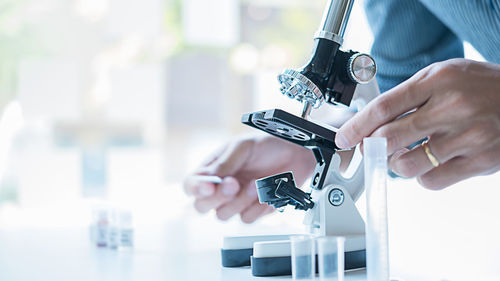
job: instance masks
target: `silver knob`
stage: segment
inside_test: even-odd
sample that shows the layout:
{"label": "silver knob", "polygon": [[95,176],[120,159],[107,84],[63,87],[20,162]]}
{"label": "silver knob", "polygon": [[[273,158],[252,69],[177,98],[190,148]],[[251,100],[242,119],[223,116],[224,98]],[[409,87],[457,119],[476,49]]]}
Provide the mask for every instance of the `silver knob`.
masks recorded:
{"label": "silver knob", "polygon": [[371,81],[375,77],[377,69],[376,64],[373,58],[367,54],[357,53],[352,56],[349,60],[348,65],[348,72],[350,77],[353,81],[361,84],[365,84]]}
{"label": "silver knob", "polygon": [[334,206],[341,206],[344,201],[344,194],[341,189],[335,188],[331,190],[328,197],[329,198],[329,202]]}
{"label": "silver knob", "polygon": [[278,76],[278,80],[281,84],[280,91],[286,96],[292,99],[295,99],[302,103],[306,104],[310,104],[310,107],[314,108],[318,108],[322,104],[324,100],[323,95],[320,89],[310,80],[299,72],[291,69],[287,69]]}

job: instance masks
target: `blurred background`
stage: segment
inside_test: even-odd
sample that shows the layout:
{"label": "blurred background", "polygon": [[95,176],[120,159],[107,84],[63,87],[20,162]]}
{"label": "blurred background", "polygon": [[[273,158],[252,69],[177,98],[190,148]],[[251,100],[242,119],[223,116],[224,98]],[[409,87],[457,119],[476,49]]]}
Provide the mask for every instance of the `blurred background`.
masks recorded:
{"label": "blurred background", "polygon": [[[284,68],[298,67],[305,63],[312,49],[313,35],[320,21],[326,0],[0,0],[0,228],[85,226],[90,222],[91,205],[103,203],[117,205],[133,210],[135,224],[159,224],[169,220],[166,231],[188,234],[211,227],[204,241],[190,240],[193,248],[214,247],[209,241],[220,242],[221,236],[239,233],[268,233],[276,230],[299,229],[301,221],[294,212],[272,215],[253,226],[242,225],[237,217],[226,223],[216,221],[213,214],[201,216],[194,212],[190,199],[182,192],[182,178],[216,148],[236,135],[252,132],[240,124],[241,113],[278,107],[297,113],[301,105],[279,94],[276,77]],[[415,181],[392,180],[389,185],[389,201],[392,261],[404,265],[412,264],[411,271],[424,275],[419,269],[425,266],[439,272],[438,277],[463,276],[454,271],[464,260],[459,257],[464,248],[478,254],[477,266],[491,275],[500,274],[492,262],[500,259],[498,239],[500,224],[489,217],[498,212],[498,174],[490,177],[473,179],[438,193],[422,189]],[[369,53],[372,37],[360,1],[356,0],[343,47]],[[484,60],[469,44],[465,43],[467,57]],[[473,240],[475,244],[456,244],[457,240],[466,241]],[[173,235],[164,243],[176,243]]]}
{"label": "blurred background", "polygon": [[[1,0],[0,7],[0,219],[19,224],[25,219],[13,215],[21,210],[37,210],[35,221],[55,219],[41,214],[50,209],[81,204],[97,198],[131,206],[152,207],[154,203],[174,210],[179,201],[179,185],[184,175],[194,168],[213,150],[234,135],[249,131],[240,122],[241,113],[259,109],[279,107],[299,111],[300,105],[279,94],[276,76],[286,67],[297,67],[305,63],[312,48],[313,35],[319,23],[326,1],[286,0],[255,1],[216,0],[212,1],[196,0]],[[350,28],[357,31],[347,35],[345,47],[367,52],[372,40],[360,3],[354,9]]]}

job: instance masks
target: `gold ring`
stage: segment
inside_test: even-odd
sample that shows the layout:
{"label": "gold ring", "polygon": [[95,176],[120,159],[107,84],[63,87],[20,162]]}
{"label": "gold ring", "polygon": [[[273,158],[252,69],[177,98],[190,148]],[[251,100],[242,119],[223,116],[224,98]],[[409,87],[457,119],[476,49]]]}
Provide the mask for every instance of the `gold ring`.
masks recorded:
{"label": "gold ring", "polygon": [[429,160],[434,167],[438,167],[440,164],[436,157],[434,155],[431,151],[431,150],[428,144],[428,139],[421,144]]}

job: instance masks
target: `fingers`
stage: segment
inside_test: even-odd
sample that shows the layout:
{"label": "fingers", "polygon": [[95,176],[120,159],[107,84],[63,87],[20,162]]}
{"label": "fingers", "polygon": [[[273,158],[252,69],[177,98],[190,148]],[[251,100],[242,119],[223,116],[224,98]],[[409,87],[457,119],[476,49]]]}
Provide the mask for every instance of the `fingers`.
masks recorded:
{"label": "fingers", "polygon": [[[438,161],[442,165],[454,158],[459,156],[463,156],[467,153],[476,153],[482,149],[482,146],[480,146],[473,144],[474,140],[477,139],[477,134],[472,133],[475,129],[455,133],[451,132],[447,134],[433,135],[428,142],[427,146],[429,147],[431,153]],[[415,147],[411,150],[404,153],[398,153],[398,155],[393,155],[389,163],[392,170],[397,174],[401,176],[410,178],[422,175],[428,172],[434,168],[430,160],[423,147],[420,145]]]}
{"label": "fingers", "polygon": [[201,181],[196,177],[199,175],[216,175],[221,177],[232,176],[240,169],[250,155],[253,144],[251,141],[245,140],[246,141],[236,142],[228,146],[223,146],[210,156],[202,167],[198,168],[195,174],[187,177],[184,183],[184,189],[187,194],[199,198],[211,196],[216,192],[217,186],[213,183]]}
{"label": "fingers", "polygon": [[197,211],[201,213],[205,213],[212,209],[217,208],[226,203],[234,199],[236,195],[240,190],[240,186],[238,182],[235,178],[231,177],[227,177],[223,179],[222,184],[219,184],[213,195],[199,198],[196,199],[194,205]]}
{"label": "fingers", "polygon": [[244,140],[244,141],[233,143],[229,147],[225,149],[223,153],[209,165],[198,169],[198,172],[205,173],[212,175],[216,175],[221,177],[230,176],[234,175],[240,169],[250,156],[252,152],[253,144],[254,146],[253,140]]}
{"label": "fingers", "polygon": [[[473,69],[474,64],[463,60],[457,60],[437,63],[421,71],[405,82],[372,101],[365,109],[343,125],[337,132],[335,141],[339,148],[348,148],[360,143],[365,136],[387,137],[388,143],[388,153],[391,154],[425,136],[430,136],[430,140],[425,150],[421,147],[417,147],[408,152],[400,151],[391,158],[390,165],[396,173],[409,177],[417,176],[422,185],[435,189],[442,188],[474,175],[488,174],[496,169],[500,155],[495,155],[494,147],[499,134],[497,87],[497,83],[490,83],[498,80],[490,76],[485,76],[481,73],[493,73],[485,68]],[[480,96],[474,100],[470,99],[470,92],[477,92]],[[402,118],[403,114],[415,110],[413,114]],[[472,76],[476,79],[466,79]]]}
{"label": "fingers", "polygon": [[421,115],[426,115],[426,111],[424,109],[420,109],[419,111],[384,125],[375,130],[370,136],[373,137],[385,137],[387,140],[387,151],[388,155],[392,155],[395,151],[408,146],[421,139],[433,134],[437,129],[433,123],[433,119],[426,118],[425,125],[418,125],[420,121],[417,121]]}
{"label": "fingers", "polygon": [[420,145],[415,147],[407,152],[397,155],[395,154],[390,160],[389,164],[393,172],[401,176],[409,178],[419,176],[429,171],[434,168],[426,153],[422,145]]}
{"label": "fingers", "polygon": [[439,166],[420,176],[417,179],[420,184],[428,189],[439,190],[475,175],[478,171],[471,163],[472,161],[466,157],[458,157],[452,159],[444,164]]}
{"label": "fingers", "polygon": [[425,78],[425,73],[429,71],[425,70],[416,75],[380,96],[375,99],[367,105],[365,109],[357,114],[343,125],[337,133],[335,141],[338,148],[347,148],[352,147],[361,142],[364,137],[368,136],[379,127],[386,123],[395,119],[399,116],[425,103],[429,98],[432,92],[433,83],[422,83]]}
{"label": "fingers", "polygon": [[186,194],[193,196],[196,198],[200,198],[210,196],[214,194],[216,189],[216,187],[214,183],[199,181],[199,178],[195,175],[191,175],[186,178],[184,182],[184,190]]}
{"label": "fingers", "polygon": [[227,144],[222,146],[221,146],[213,152],[206,158],[202,162],[201,166],[204,167],[208,166],[218,159],[221,154],[225,151],[228,145]]}
{"label": "fingers", "polygon": [[403,148],[398,150],[390,156],[389,156],[388,160],[388,164],[391,171],[402,177],[409,177],[397,170],[398,166],[399,163],[397,161],[399,160],[400,156],[410,151],[410,150],[406,148]]}
{"label": "fingers", "polygon": [[253,202],[251,206],[247,208],[240,214],[241,220],[245,223],[252,223],[259,218],[274,211],[273,207],[266,204],[260,204],[257,200]]}
{"label": "fingers", "polygon": [[251,182],[246,185],[246,187],[240,191],[236,197],[222,205],[216,209],[216,214],[218,218],[222,220],[226,220],[230,218],[236,214],[243,212],[247,208],[257,199],[257,195],[256,188],[254,182]]}

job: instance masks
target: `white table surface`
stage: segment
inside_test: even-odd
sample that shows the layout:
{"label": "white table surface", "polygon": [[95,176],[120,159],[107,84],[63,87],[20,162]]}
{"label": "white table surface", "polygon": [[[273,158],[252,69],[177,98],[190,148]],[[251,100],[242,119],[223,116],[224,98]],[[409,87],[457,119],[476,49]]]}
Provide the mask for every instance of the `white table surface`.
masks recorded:
{"label": "white table surface", "polygon": [[[88,240],[87,229],[83,228],[31,228],[7,230],[0,230],[0,280],[18,281],[25,280],[77,281],[104,280],[226,280],[289,280],[290,276],[273,277],[265,278],[252,276],[250,267],[238,268],[222,268],[220,264],[220,253],[218,248],[197,251],[192,249],[185,251],[181,241],[177,244],[172,244],[168,248],[163,242],[156,239],[162,236],[168,237],[167,229],[150,229],[150,231],[161,231],[150,235],[143,235],[139,233],[138,245],[131,251],[119,251],[103,248],[93,247]],[[364,280],[364,271],[348,272],[346,280]]]}
{"label": "white table surface", "polygon": [[[84,218],[91,213],[74,204],[62,206],[49,205],[29,208],[25,206],[4,207],[0,209],[0,281],[15,281],[48,280],[52,281],[137,280],[287,280],[291,277],[256,278],[252,276],[249,268],[221,268],[220,263],[220,249],[224,235],[239,235],[296,233],[297,226],[301,226],[302,214],[294,211],[271,215],[252,225],[243,225],[237,217],[227,222],[219,222],[212,213],[200,216],[192,209],[191,198],[183,197],[180,185],[160,189],[146,198],[134,197],[134,202],[143,201],[134,208],[135,234],[135,246],[132,252],[122,252],[105,249],[98,249],[89,244],[88,225]],[[388,187],[389,233],[389,244],[391,268],[391,277],[407,281],[440,280],[465,281],[500,280],[500,221],[498,217],[500,210],[500,172],[493,176],[474,178],[440,192],[425,190],[413,181],[390,181]],[[363,272],[348,274],[348,280],[363,280]],[[365,212],[362,197],[358,205],[361,213]],[[170,201],[165,198],[177,198]]]}

